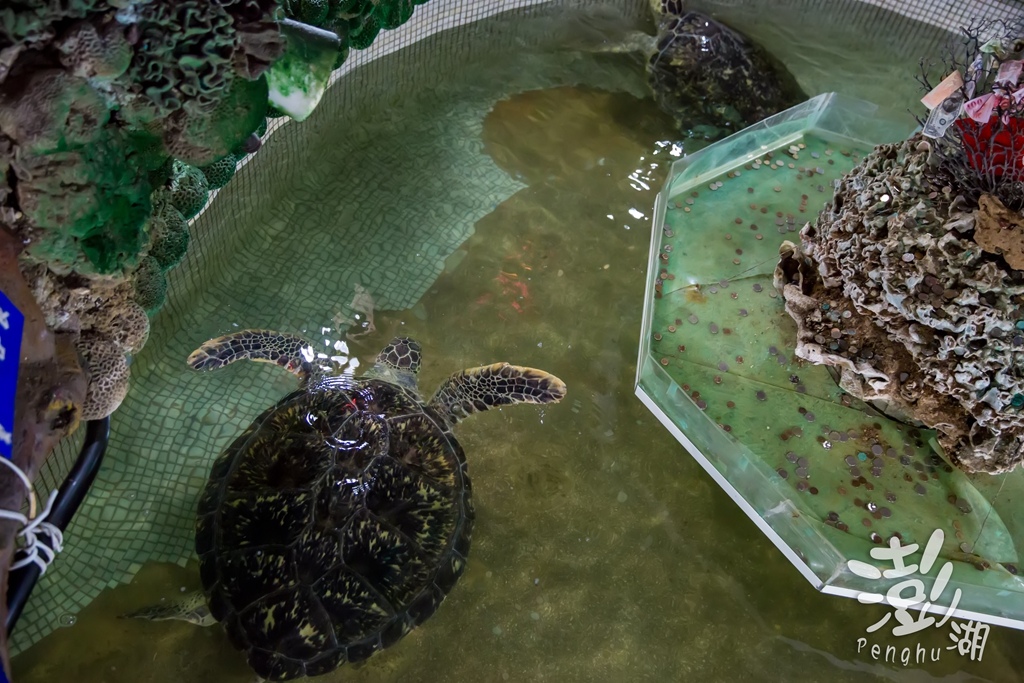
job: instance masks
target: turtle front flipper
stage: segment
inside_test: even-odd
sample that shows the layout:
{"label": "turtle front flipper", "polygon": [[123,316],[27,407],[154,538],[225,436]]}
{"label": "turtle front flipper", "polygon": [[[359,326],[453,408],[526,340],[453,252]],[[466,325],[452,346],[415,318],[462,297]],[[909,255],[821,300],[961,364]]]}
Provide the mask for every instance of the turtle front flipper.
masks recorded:
{"label": "turtle front flipper", "polygon": [[201,626],[211,626],[216,623],[208,607],[204,594],[199,590],[176,599],[149,606],[128,614],[122,615],[122,618],[136,618],[156,621],[163,620],[177,620],[186,621]]}
{"label": "turtle front flipper", "polygon": [[268,330],[244,330],[209,340],[190,354],[187,360],[188,365],[194,369],[203,371],[217,369],[239,360],[248,360],[271,363],[283,368],[303,379],[307,378],[314,356],[311,343],[300,336]]}
{"label": "turtle front flipper", "polygon": [[492,365],[463,370],[450,376],[442,383],[429,403],[430,407],[437,411],[452,425],[473,413],[487,410],[491,408],[520,403],[531,403],[538,404],[559,402],[566,394],[566,385],[560,378],[541,370],[504,363],[497,363]]}

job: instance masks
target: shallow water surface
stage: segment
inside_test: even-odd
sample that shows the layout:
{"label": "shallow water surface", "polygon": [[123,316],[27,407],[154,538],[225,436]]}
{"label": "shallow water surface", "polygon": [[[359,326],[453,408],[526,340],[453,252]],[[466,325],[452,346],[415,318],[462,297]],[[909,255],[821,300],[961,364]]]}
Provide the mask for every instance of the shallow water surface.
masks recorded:
{"label": "shallow water surface", "polygon": [[[291,389],[290,378],[265,365],[241,364],[211,375],[191,376],[181,365],[186,353],[208,336],[242,326],[270,326],[317,335],[352,296],[350,271],[309,268],[310,244],[338,265],[365,244],[347,196],[390,207],[373,233],[408,245],[409,262],[377,262],[371,249],[361,256],[367,289],[376,296],[375,331],[349,343],[364,367],[393,334],[413,335],[425,348],[420,383],[426,394],[455,369],[501,360],[542,368],[565,379],[570,393],[558,406],[509,408],[474,416],[456,429],[469,459],[477,517],[468,569],[437,614],[397,645],[357,667],[344,667],[323,681],[581,681],[1017,681],[1024,635],[996,628],[979,663],[942,649],[938,662],[886,665],[857,650],[857,640],[886,610],[816,593],[632,395],[653,201],[671,160],[672,125],[643,94],[640,64],[625,57],[587,57],[554,50],[506,52],[451,71],[445,102],[418,94],[392,115],[416,123],[406,155],[389,153],[389,118],[358,144],[339,131],[323,141],[323,154],[303,162],[309,172],[286,191],[273,218],[280,223],[277,239],[230,262],[189,310],[217,312],[204,317],[162,318],[160,323],[185,330],[146,348],[136,387],[179,396],[186,431],[176,432],[157,451],[115,447],[110,457],[128,463],[143,458],[187,458],[203,476],[216,453],[191,453],[200,435],[221,447],[273,398]],[[77,615],[75,625],[57,630],[14,660],[15,674],[22,683],[53,681],[248,683],[252,675],[220,630],[181,623],[117,620],[117,615],[197,586],[196,567],[150,562],[126,585],[105,592]],[[407,306],[390,306],[385,284],[411,278],[423,234],[445,221],[412,188],[373,183],[424,167],[438,180],[432,191],[460,207],[459,194],[477,182],[464,168],[444,162],[453,149],[428,132],[462,119],[475,121],[479,136],[460,143],[490,160],[510,180],[496,191],[495,205],[471,225],[450,228],[473,233],[446,256],[434,281]],[[946,648],[948,631],[932,629],[917,637],[869,636],[871,644]],[[163,483],[167,503],[191,510],[202,478]],[[184,517],[158,533],[189,539],[190,522]]]}

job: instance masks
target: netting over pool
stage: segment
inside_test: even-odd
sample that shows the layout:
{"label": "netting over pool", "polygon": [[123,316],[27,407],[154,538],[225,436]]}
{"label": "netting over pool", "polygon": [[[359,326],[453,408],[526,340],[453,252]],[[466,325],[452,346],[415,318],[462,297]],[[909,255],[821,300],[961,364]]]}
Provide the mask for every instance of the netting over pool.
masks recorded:
{"label": "netting over pool", "polygon": [[[105,588],[130,580],[144,563],[159,561],[183,564],[192,556],[195,503],[215,454],[257,414],[289,389],[288,378],[267,379],[259,368],[238,367],[217,378],[192,375],[183,363],[186,353],[208,338],[238,327],[272,327],[304,332],[317,339],[338,339],[338,329],[367,320],[358,294],[369,291],[376,310],[418,310],[416,306],[442,273],[457,267],[475,224],[526,184],[500,168],[484,152],[480,134],[484,115],[507,93],[566,84],[591,84],[585,65],[570,62],[560,80],[535,76],[519,66],[560,42],[542,18],[565,9],[560,3],[430,0],[400,29],[382,33],[369,49],[352,53],[312,118],[300,123],[274,119],[259,153],[247,159],[234,178],[189,225],[193,244],[181,266],[169,274],[169,302],[153,321],[151,340],[132,365],[132,391],[113,417],[110,451],[89,497],[66,534],[66,549],[40,582],[15,633],[13,650],[24,650],[56,628]],[[947,31],[976,16],[1009,17],[1015,8],[1005,2],[876,1],[842,3],[830,19],[854,34],[868,31],[913,73],[918,57],[936,53]],[[476,82],[470,92],[452,90],[445,75],[455,65],[486,56],[520,54],[519,63],[510,60],[501,81]],[[50,459],[36,486],[47,493],[69,469],[79,442],[72,440]],[[797,17],[823,11],[824,1],[763,1],[749,12],[785,6]],[[612,69],[598,85],[646,96],[633,75]],[[461,180],[456,188],[415,159],[442,160]],[[626,22],[649,21],[645,2],[629,2],[617,7]],[[731,1],[694,3],[728,18],[737,9]],[[457,99],[464,110],[452,116],[419,116]],[[337,225],[334,231],[294,237],[295,225]],[[339,174],[332,161],[343,148],[350,175]],[[256,256],[269,250],[277,254],[272,267]],[[246,269],[245,263],[260,263],[263,270]],[[894,22],[894,8],[906,18]]]}

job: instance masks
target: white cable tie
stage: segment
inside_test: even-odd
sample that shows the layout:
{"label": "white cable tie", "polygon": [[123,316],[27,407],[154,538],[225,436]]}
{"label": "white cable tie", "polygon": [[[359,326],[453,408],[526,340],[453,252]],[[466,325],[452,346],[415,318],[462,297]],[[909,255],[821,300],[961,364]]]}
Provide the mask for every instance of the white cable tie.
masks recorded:
{"label": "white cable tie", "polygon": [[27,475],[11,460],[0,456],[0,462],[9,468],[14,474],[20,478],[30,498],[30,506],[29,517],[35,517],[37,503],[35,493],[31,482]]}
{"label": "white cable tie", "polygon": [[[63,548],[63,535],[60,529],[46,520],[51,512],[58,493],[56,489],[52,491],[42,512],[36,516],[37,501],[34,490],[27,475],[10,460],[0,457],[0,461],[19,477],[29,494],[30,500],[30,517],[16,511],[0,509],[0,518],[19,523],[23,528],[17,533],[24,545],[16,550],[15,555],[20,557],[10,565],[11,571],[35,563],[43,574]],[[41,536],[48,536],[50,541],[49,545],[41,541]]]}
{"label": "white cable tie", "polygon": [[[32,563],[36,564],[40,569],[40,574],[43,574],[56,557],[57,553],[63,549],[63,534],[58,528],[45,520],[51,511],[57,496],[57,491],[53,490],[42,513],[28,522],[19,535],[23,538],[24,546],[16,552],[22,556],[11,565],[11,569],[17,569]],[[50,540],[49,546],[40,540],[41,535],[49,536]]]}

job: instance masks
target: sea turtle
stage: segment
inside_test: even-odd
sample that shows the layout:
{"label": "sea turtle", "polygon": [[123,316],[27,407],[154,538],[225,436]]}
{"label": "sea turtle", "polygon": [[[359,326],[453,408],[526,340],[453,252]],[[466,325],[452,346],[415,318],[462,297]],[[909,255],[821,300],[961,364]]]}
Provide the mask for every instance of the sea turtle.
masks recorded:
{"label": "sea turtle", "polygon": [[561,379],[540,370],[501,363],[459,371],[446,379],[426,403],[417,392],[416,374],[420,366],[421,346],[410,338],[396,337],[380,352],[373,367],[359,379],[314,353],[312,344],[298,336],[265,330],[246,330],[210,340],[190,355],[187,363],[196,370],[212,370],[242,359],[274,363],[297,375],[304,385],[264,412],[216,460],[198,504],[195,541],[203,592],[128,615],[147,619],[181,619],[202,625],[222,623],[233,646],[246,652],[249,664],[262,679],[283,680],[326,673],[346,662],[358,662],[399,640],[434,612],[465,569],[474,515],[464,451],[450,431],[460,419],[479,411],[510,404],[559,402],[567,391]]}
{"label": "sea turtle", "polygon": [[687,10],[685,0],[649,0],[657,28],[656,37],[634,30],[621,40],[603,47],[602,51],[639,52],[645,56],[648,82],[660,107],[675,119],[678,126],[692,136],[715,139],[744,128],[807,99],[791,72],[766,50],[737,31],[701,12]]}

